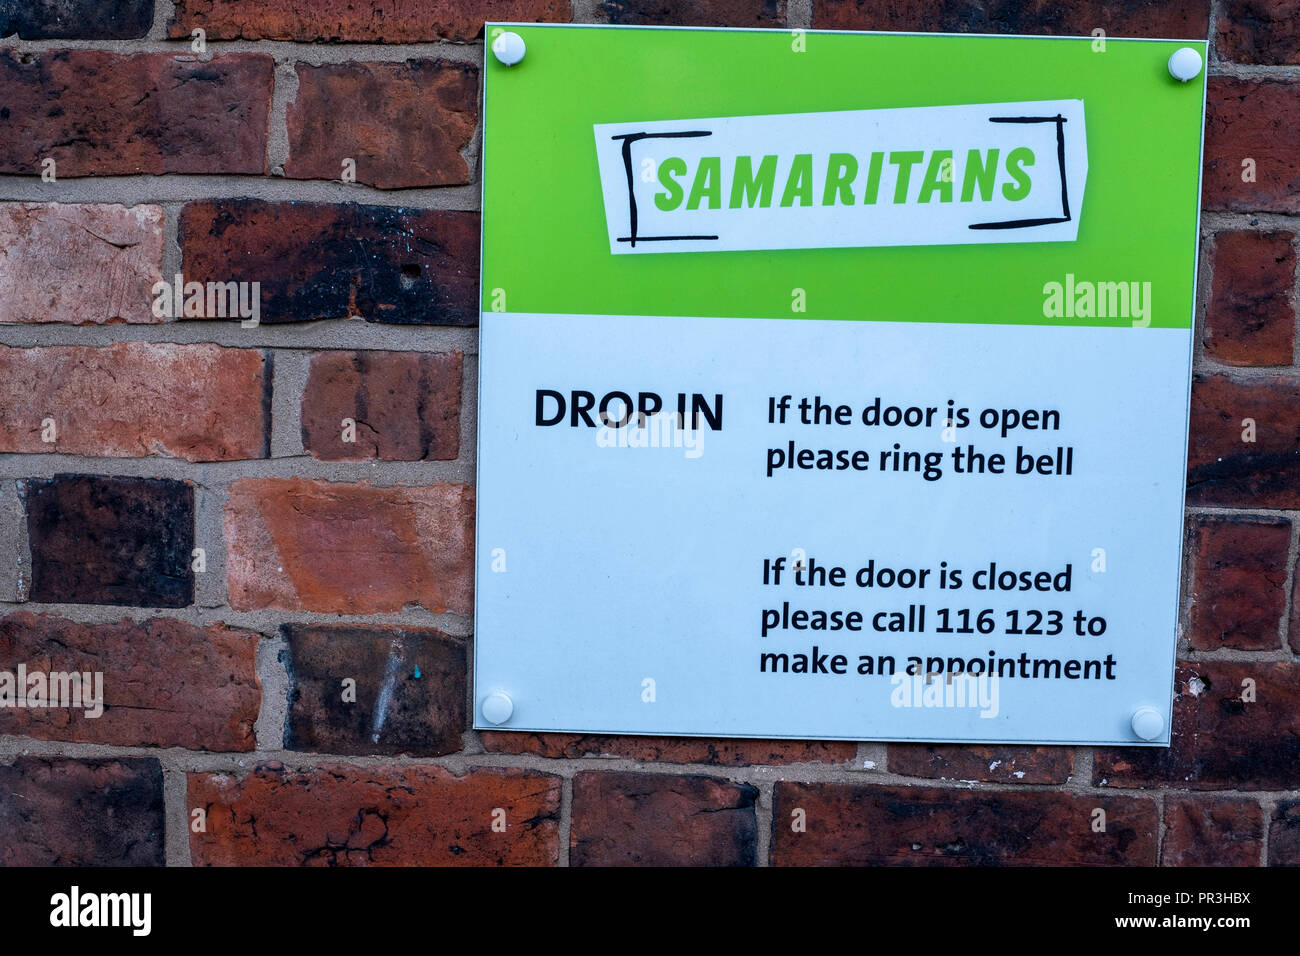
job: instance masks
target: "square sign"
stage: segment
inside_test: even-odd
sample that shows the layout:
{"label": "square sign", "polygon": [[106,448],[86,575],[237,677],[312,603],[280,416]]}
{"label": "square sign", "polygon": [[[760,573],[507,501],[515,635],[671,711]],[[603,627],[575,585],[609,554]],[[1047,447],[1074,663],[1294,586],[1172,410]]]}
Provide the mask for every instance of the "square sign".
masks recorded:
{"label": "square sign", "polygon": [[511,730],[813,739],[1168,745],[1177,629],[1205,84],[1205,44],[1180,41],[596,27],[490,24],[486,67],[479,403],[475,727]]}

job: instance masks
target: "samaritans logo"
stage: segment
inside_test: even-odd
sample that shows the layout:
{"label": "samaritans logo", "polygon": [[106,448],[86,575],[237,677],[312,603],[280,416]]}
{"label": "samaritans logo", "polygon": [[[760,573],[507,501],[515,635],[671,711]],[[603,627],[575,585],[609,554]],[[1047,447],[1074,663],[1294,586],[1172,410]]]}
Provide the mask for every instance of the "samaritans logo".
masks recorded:
{"label": "samaritans logo", "polygon": [[635,253],[959,244],[998,242],[1068,242],[1076,240],[1087,170],[1083,101],[1078,100],[1047,101],[772,115],[595,125],[597,154],[611,253]]}

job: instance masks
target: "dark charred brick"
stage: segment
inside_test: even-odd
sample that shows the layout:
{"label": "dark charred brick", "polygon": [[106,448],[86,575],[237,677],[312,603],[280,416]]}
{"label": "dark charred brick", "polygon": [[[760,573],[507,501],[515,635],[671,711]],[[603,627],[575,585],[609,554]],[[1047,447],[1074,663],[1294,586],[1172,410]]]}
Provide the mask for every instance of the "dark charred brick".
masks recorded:
{"label": "dark charred brick", "polygon": [[[435,353],[413,352],[357,351],[317,353],[311,357],[309,378],[301,401],[301,429],[304,448],[319,460],[455,460],[459,453],[460,418],[463,356],[460,352]],[[344,441],[343,419],[354,421],[355,441]]]}
{"label": "dark charred brick", "polygon": [[474,134],[478,108],[478,67],[440,60],[419,59],[396,63],[353,62],[317,65],[297,64],[298,93],[286,116],[290,152],[283,171],[288,179],[340,179],[344,159],[353,160],[356,181],[385,189],[467,184],[472,172],[463,154]]}
{"label": "dark charred brick", "polygon": [[1278,801],[1270,820],[1268,862],[1268,866],[1300,866],[1300,800],[1288,799]]}
{"label": "dark charred brick", "polygon": [[1161,850],[1161,866],[1259,866],[1264,832],[1263,811],[1256,800],[1245,799],[1178,795],[1168,797],[1165,802],[1164,820],[1166,829]]}
{"label": "dark charred brick", "polygon": [[1288,631],[1290,647],[1295,653],[1300,653],[1300,575],[1293,569],[1293,579],[1290,623]]}
{"label": "dark charred brick", "polygon": [[[1169,748],[1102,748],[1094,752],[1093,785],[1127,788],[1166,787],[1203,790],[1289,790],[1300,786],[1300,665],[1294,662],[1203,660],[1179,663],[1176,677],[1171,744]],[[1254,702],[1242,699],[1248,691],[1247,679],[1253,683]]]}
{"label": "dark charred brick", "polygon": [[1296,261],[1294,246],[1295,234],[1290,232],[1256,232],[1241,230],[1221,232],[1215,238],[1213,287],[1211,292],[1204,339],[1206,355],[1225,364],[1240,366],[1290,366],[1292,362],[1296,316],[1293,305]]}
{"label": "dark charred brick", "polygon": [[62,474],[46,479],[29,479],[25,484],[27,523],[32,559],[32,583],[29,600],[41,603],[104,604],[149,607],[184,607],[193,601],[194,489],[190,482],[149,478]]}
{"label": "dark charred brick", "polygon": [[[1096,796],[1043,791],[985,792],[957,789],[890,787],[849,784],[777,782],[775,790],[771,857],[773,865],[836,865],[929,866],[956,865],[1155,865],[1159,821],[1155,801],[1145,798]],[[1096,829],[1102,821],[1097,811],[1104,812],[1104,832]]]}
{"label": "dark charred brick", "polygon": [[675,25],[688,26],[780,27],[785,24],[786,0],[601,0],[598,9],[611,24]]}
{"label": "dark charred brick", "polygon": [[753,866],[756,862],[756,787],[703,776],[648,774],[629,772],[583,772],[574,777],[570,854],[571,866],[647,865],[652,866]]}
{"label": "dark charred brick", "polygon": [[0,173],[41,175],[43,160],[54,159],[58,177],[180,173],[207,174],[264,174],[267,170],[267,147],[274,64],[272,57],[258,54],[229,54],[204,62],[191,55],[147,54],[124,56],[100,50],[80,49],[24,54],[0,50],[0,138],[7,146],[0,154]]}
{"label": "dark charred brick", "polygon": [[160,762],[150,758],[79,759],[27,756],[0,768],[0,864],[7,866],[161,866],[165,864],[163,779]]}
{"label": "dark charred brick", "polygon": [[1067,782],[1073,770],[1074,750],[1066,747],[1030,747],[991,745],[940,745],[890,744],[888,752],[888,770],[899,775],[940,779],[1009,783],[1044,784],[1061,784]]}
{"label": "dark charred brick", "polygon": [[1258,508],[1300,508],[1300,388],[1294,381],[1279,377],[1238,382],[1225,375],[1196,374],[1193,378],[1189,443],[1187,501],[1189,505]]}
{"label": "dark charred brick", "polygon": [[16,33],[21,39],[83,39],[96,40],[139,39],[147,34],[152,24],[155,0],[115,0],[111,4],[98,0],[0,0],[0,37]]}
{"label": "dark charred brick", "polygon": [[1132,0],[1119,4],[1093,0],[1059,3],[1049,0],[863,0],[814,0],[813,27],[819,29],[840,29],[923,32],[1091,36],[1094,29],[1102,29],[1109,36],[1204,39],[1208,32],[1209,4],[1201,0]]}
{"label": "dark charred brick", "polygon": [[261,283],[261,321],[266,324],[352,317],[389,324],[477,325],[478,315],[479,221],[478,213],[345,204],[269,203],[258,200],[225,200],[187,203],[180,216],[179,235],[186,281],[257,281]]}
{"label": "dark charred brick", "polygon": [[[281,654],[290,678],[289,713],[285,743],[286,749],[353,755],[409,753],[431,757],[459,751],[466,720],[467,642],[431,628],[388,628],[287,624],[281,629],[289,647]],[[344,679],[355,681],[355,702],[344,701]]]}

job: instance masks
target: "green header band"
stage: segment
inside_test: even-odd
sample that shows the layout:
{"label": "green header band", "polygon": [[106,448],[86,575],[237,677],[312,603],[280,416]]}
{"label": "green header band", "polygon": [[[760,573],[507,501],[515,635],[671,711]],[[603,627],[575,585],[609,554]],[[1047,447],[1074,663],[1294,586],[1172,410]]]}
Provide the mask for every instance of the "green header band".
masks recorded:
{"label": "green header band", "polygon": [[[1093,326],[1190,329],[1194,302],[1205,74],[1181,84],[1168,74],[1171,52],[1186,45],[1207,56],[1204,41],[845,33],[837,32],[488,24],[488,42],[505,28],[522,35],[528,48],[524,61],[507,68],[488,51],[485,65],[482,308],[486,311]],[[651,255],[612,255],[592,129],[599,124],[1067,99],[1084,101],[1087,127],[1087,190],[1075,242],[992,242],[984,244],[670,252]],[[795,208],[852,203],[870,209],[873,157],[857,156],[858,179],[849,178],[846,160],[820,158],[810,187],[792,171],[800,143],[774,144],[786,158],[779,179],[766,176],[760,155],[713,169],[665,161],[646,188],[661,208],[734,208],[758,199]],[[989,194],[981,166],[963,182],[936,180],[909,202],[958,203]],[[914,176],[919,191],[930,167],[918,159]],[[1002,156],[1002,176],[1016,179]]]}

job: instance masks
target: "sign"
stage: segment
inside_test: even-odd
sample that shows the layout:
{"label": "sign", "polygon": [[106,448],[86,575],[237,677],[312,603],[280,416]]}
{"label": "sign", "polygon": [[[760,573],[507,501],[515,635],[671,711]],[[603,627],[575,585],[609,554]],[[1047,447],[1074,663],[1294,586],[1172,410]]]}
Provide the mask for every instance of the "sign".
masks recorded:
{"label": "sign", "polygon": [[510,39],[510,67],[489,54],[485,68],[474,726],[510,730],[775,738],[1168,745],[1178,611],[1205,75],[1180,83],[1165,65],[1187,41],[874,34],[489,24],[489,40]]}
{"label": "sign", "polygon": [[1075,240],[1087,166],[1083,106],[1078,100],[851,111],[596,125],[595,138],[611,253],[751,250]]}

